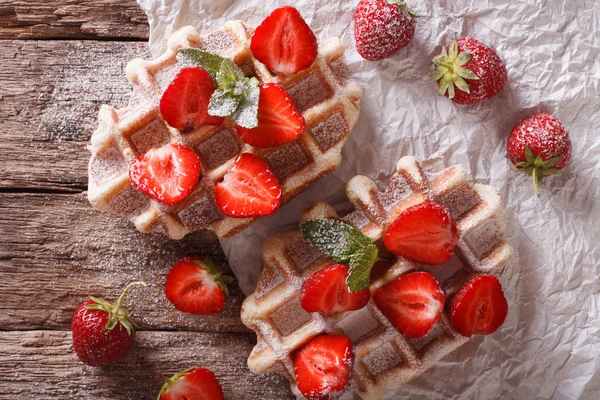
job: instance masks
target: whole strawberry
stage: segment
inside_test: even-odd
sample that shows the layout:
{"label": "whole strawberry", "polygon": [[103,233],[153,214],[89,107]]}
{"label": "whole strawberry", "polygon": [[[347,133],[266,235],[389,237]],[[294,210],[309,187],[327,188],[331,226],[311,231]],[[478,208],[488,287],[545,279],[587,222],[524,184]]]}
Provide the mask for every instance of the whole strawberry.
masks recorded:
{"label": "whole strawberry", "polygon": [[415,29],[415,16],[409,12],[403,0],[361,0],[356,8],[354,16],[355,22],[355,38],[357,51],[365,59],[375,61],[386,58],[408,45],[413,38]]}
{"label": "whole strawberry", "polygon": [[507,71],[505,65],[494,50],[472,38],[467,37],[452,42],[448,48],[443,48],[442,53],[434,58],[433,62],[436,68],[430,72],[431,79],[439,82],[439,94],[444,95],[458,104],[475,104],[491,98],[500,92],[507,82]]}
{"label": "whole strawberry", "polygon": [[571,158],[572,146],[569,135],[558,119],[546,113],[540,113],[532,116],[522,121],[512,130],[507,143],[507,150],[510,161],[520,170],[532,176],[533,184],[536,195],[539,196],[539,186],[542,182],[543,177],[553,175],[561,174]]}
{"label": "whole strawberry", "polygon": [[101,298],[90,297],[90,299],[82,303],[77,309],[72,321],[72,329],[73,347],[80,360],[89,366],[104,366],[118,361],[127,354],[134,342],[136,330],[130,319],[130,312],[121,306],[127,290],[136,285],[148,286],[142,282],[133,282],[125,288],[116,303],[111,303]]}

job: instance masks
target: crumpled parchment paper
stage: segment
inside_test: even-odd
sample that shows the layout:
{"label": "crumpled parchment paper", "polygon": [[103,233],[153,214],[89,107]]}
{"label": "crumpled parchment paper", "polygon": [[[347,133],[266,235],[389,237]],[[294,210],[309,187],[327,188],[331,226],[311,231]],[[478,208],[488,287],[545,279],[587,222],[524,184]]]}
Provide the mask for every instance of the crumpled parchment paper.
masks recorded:
{"label": "crumpled parchment paper", "polygon": [[[228,20],[240,19],[256,27],[274,8],[291,3],[298,8],[319,39],[338,35],[347,47],[345,61],[364,90],[360,117],[344,149],[342,165],[335,172],[280,209],[276,215],[263,219],[232,239],[221,242],[243,291],[252,292],[262,266],[260,247],[267,235],[296,228],[302,208],[318,200],[346,206],[345,183],[356,174],[368,175],[384,187],[399,157],[412,154],[422,160],[431,159],[442,167],[462,163],[473,181],[496,186],[507,204],[509,220],[504,238],[515,248],[515,267],[504,271],[501,280],[511,309],[501,330],[488,337],[477,337],[441,361],[435,368],[400,388],[391,388],[385,398],[436,399],[600,399],[600,3],[596,0],[434,0],[428,1],[406,0],[411,9],[419,16],[414,42],[390,58],[376,63],[363,60],[354,49],[353,12],[358,0],[241,1],[179,0],[137,0],[148,15],[151,29],[150,45],[153,55],[161,54],[169,34],[188,23],[206,34]],[[459,106],[436,94],[436,85],[427,79],[432,57],[453,38],[470,35],[495,48],[508,67],[509,83],[497,97],[476,106]],[[565,174],[544,180],[541,198],[535,198],[528,176],[515,174],[506,157],[505,142],[512,128],[522,119],[542,110],[557,116],[569,130],[573,143],[573,159]]]}

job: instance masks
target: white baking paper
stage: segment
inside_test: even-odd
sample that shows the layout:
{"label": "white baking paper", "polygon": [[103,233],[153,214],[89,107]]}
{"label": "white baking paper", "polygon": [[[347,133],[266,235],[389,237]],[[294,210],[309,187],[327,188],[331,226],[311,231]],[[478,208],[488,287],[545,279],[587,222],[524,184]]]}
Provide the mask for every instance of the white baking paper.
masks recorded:
{"label": "white baking paper", "polygon": [[[515,248],[515,267],[505,270],[501,278],[511,310],[501,330],[488,337],[477,337],[441,361],[433,370],[399,388],[389,390],[386,399],[600,399],[600,15],[600,0],[434,0],[428,1],[406,0],[412,10],[420,16],[412,44],[383,62],[364,61],[355,50],[353,32],[353,12],[359,0],[240,1],[138,0],[149,16],[151,31],[150,44],[153,55],[161,54],[170,33],[184,25],[193,25],[204,34],[223,25],[228,20],[239,19],[255,26],[276,7],[291,4],[298,8],[319,39],[338,35],[347,47],[345,61],[364,90],[360,117],[344,149],[342,163],[336,172],[313,186],[273,216],[265,218],[232,239],[223,241],[224,250],[244,292],[252,292],[262,266],[260,248],[264,238],[273,233],[296,228],[301,209],[315,201],[328,201],[346,207],[345,183],[356,174],[368,175],[384,187],[400,156],[411,155],[445,166],[462,163],[473,181],[492,185],[499,189],[508,206],[509,221],[504,238]],[[432,57],[453,38],[470,35],[495,48],[508,67],[509,83],[498,96],[477,106],[459,106],[436,94],[436,85],[427,79]],[[544,180],[541,199],[534,196],[528,177],[515,174],[506,158],[505,145],[509,132],[521,120],[540,110],[556,115],[569,130],[573,143],[573,160],[564,175]]]}

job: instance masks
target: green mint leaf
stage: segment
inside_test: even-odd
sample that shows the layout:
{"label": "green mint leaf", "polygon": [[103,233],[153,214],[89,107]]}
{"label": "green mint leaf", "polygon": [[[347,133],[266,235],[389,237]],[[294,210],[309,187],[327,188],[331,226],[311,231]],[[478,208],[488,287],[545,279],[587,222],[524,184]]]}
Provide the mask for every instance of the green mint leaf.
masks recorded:
{"label": "green mint leaf", "polygon": [[238,85],[238,89],[243,93],[241,97],[242,99],[237,111],[233,117],[235,123],[242,127],[250,129],[255,128],[258,124],[258,109],[260,89],[259,88],[259,81],[255,78],[244,78],[242,85]]}
{"label": "green mint leaf", "polygon": [[207,52],[198,49],[188,48],[183,49],[179,49],[176,58],[179,64],[186,66],[190,65],[199,66],[206,70],[213,79],[216,80],[222,64],[226,59],[218,55]]}
{"label": "green mint leaf", "polygon": [[226,89],[231,90],[235,89],[236,85],[245,78],[244,74],[241,70],[232,60],[228,59],[223,59],[219,70],[216,76],[216,80],[217,86],[221,89]]}
{"label": "green mint leaf", "polygon": [[350,291],[353,292],[360,291],[369,287],[370,283],[370,278],[371,268],[377,259],[378,251],[377,247],[372,242],[369,246],[360,248],[353,256],[349,264],[350,269],[346,283]]}
{"label": "green mint leaf", "polygon": [[208,114],[214,116],[222,116],[220,117],[230,116],[236,113],[240,105],[241,99],[238,97],[231,95],[230,91],[225,90],[221,89],[217,89],[213,94],[210,100],[208,110]]}

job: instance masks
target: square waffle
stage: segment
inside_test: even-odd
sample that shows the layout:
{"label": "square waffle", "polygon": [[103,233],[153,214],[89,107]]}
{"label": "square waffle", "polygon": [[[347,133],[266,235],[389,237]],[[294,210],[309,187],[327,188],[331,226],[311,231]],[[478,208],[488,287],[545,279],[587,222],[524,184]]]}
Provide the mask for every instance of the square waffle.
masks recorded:
{"label": "square waffle", "polygon": [[[215,186],[232,166],[237,155],[246,152],[255,154],[266,162],[279,180],[282,191],[282,205],[318,180],[333,171],[341,161],[341,149],[358,117],[361,89],[350,77],[342,59],[344,48],[339,39],[335,38],[319,43],[317,58],[311,67],[295,75],[287,76],[275,75],[264,65],[255,59],[249,49],[252,30],[239,20],[226,23],[222,28],[203,37],[192,27],[184,27],[173,34],[168,41],[168,49],[162,56],[150,61],[135,59],[127,65],[126,72],[133,89],[128,106],[118,110],[105,104],[99,112],[99,125],[91,139],[90,152],[88,197],[94,208],[128,218],[142,232],[162,232],[174,239],[179,239],[188,233],[203,229],[213,230],[219,237],[230,237],[248,226],[258,218],[233,218],[224,216],[215,205],[214,196]],[[235,131],[233,121],[228,117],[221,126],[205,126],[191,132],[183,132],[168,126],[159,112],[159,102],[163,92],[181,68],[176,61],[178,48],[193,47],[233,59],[247,76],[254,76],[262,83],[278,83],[287,89],[306,120],[307,129],[297,140],[277,147],[262,149],[255,148],[242,142]],[[196,151],[202,162],[202,177],[194,191],[179,205],[170,207],[148,198],[136,190],[129,181],[128,168],[131,163],[150,149],[170,142],[187,146]]]}
{"label": "square waffle", "polygon": [[[347,336],[353,343],[355,357],[349,386],[364,399],[379,399],[389,385],[399,385],[419,375],[468,340],[453,329],[449,322],[449,305],[453,296],[468,279],[479,273],[498,275],[510,261],[513,250],[501,237],[505,227],[505,207],[497,191],[490,186],[466,183],[467,173],[461,166],[450,167],[437,172],[425,172],[414,157],[403,157],[397,164],[397,172],[392,177],[388,188],[380,192],[374,182],[363,176],[356,176],[347,184],[347,195],[353,205],[353,210],[342,218],[327,203],[316,203],[304,211],[300,221],[322,218],[338,218],[361,231],[378,245],[381,254],[391,255],[395,261],[380,261],[373,266],[370,289],[372,293],[383,285],[409,272],[424,270],[435,276],[442,286],[447,297],[446,308],[441,318],[425,337],[418,339],[407,338],[400,334],[377,307],[372,296],[366,308],[329,317],[316,313],[308,313],[300,306],[301,286],[312,274],[334,262],[310,246],[299,231],[273,235],[266,240],[263,246],[264,267],[256,291],[245,300],[242,307],[242,322],[257,333],[257,343],[248,360],[249,367],[253,373],[278,372],[290,380],[292,388],[299,398],[303,398],[296,387],[293,358],[293,352],[314,337],[323,333],[338,333]],[[386,228],[403,210],[427,200],[435,201],[446,206],[455,220],[460,236],[454,255],[446,264],[435,266],[421,265],[386,252],[382,240]]]}

